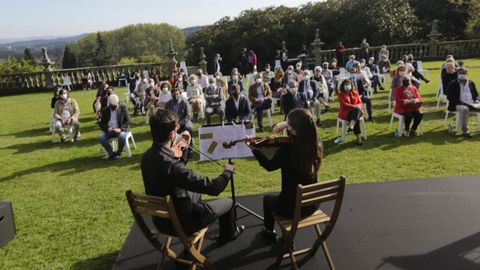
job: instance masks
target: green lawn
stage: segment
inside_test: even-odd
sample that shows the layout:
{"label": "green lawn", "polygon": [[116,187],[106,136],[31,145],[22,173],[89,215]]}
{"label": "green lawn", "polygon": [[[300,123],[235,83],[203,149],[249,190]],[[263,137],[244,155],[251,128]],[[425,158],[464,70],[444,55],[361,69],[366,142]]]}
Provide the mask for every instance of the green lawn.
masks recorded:
{"label": "green lawn", "polygon": [[[124,241],[133,222],[124,195],[125,190],[143,191],[139,162],[142,154],[150,145],[149,129],[144,123],[145,117],[132,118],[132,129],[137,145],[132,158],[123,157],[115,161],[108,161],[99,157],[98,128],[94,121],[91,105],[95,95],[95,91],[75,91],[71,94],[79,103],[82,113],[80,118],[82,135],[78,143],[52,144],[47,129],[50,112],[50,93],[20,95],[0,98],[0,192],[0,201],[13,201],[17,231],[15,239],[0,250],[0,269],[109,269]],[[480,148],[480,135],[475,131],[473,138],[466,140],[449,134],[443,122],[444,110],[435,110],[435,95],[439,82],[439,71],[430,71],[432,83],[422,86],[421,93],[425,101],[424,136],[415,138],[395,138],[389,124],[391,114],[387,109],[388,90],[374,96],[373,104],[376,123],[367,123],[368,141],[361,147],[355,146],[353,135],[347,136],[347,141],[339,145],[334,145],[337,110],[337,102],[332,102],[332,111],[324,115],[323,126],[319,131],[324,144],[324,158],[318,180],[332,179],[345,174],[349,184],[442,176],[479,174],[478,155]],[[279,172],[268,173],[253,159],[236,160],[238,193],[242,195],[277,191],[280,187]],[[188,165],[193,169],[209,176],[215,176],[222,170],[217,164],[196,161],[197,155]],[[470,70],[470,78],[480,83],[480,69]],[[424,67],[438,67],[442,62],[424,63]],[[480,60],[467,60],[465,65],[479,65]],[[279,122],[284,117],[276,113],[273,122]],[[116,89],[122,99],[126,88]],[[477,130],[473,116],[471,120],[472,127]],[[230,195],[228,189],[222,196]]]}

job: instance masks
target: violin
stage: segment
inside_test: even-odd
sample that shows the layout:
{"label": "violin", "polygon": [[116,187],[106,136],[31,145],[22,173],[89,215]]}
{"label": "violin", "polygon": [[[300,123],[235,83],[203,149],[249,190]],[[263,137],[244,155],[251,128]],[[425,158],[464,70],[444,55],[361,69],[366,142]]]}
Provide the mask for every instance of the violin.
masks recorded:
{"label": "violin", "polygon": [[180,139],[177,139],[171,147],[170,149],[174,154],[175,158],[180,159],[183,155],[184,150],[188,148],[189,147],[189,143],[188,142],[184,137],[180,137]]}
{"label": "violin", "polygon": [[273,134],[273,135],[266,137],[260,137],[246,138],[232,141],[228,142],[225,142],[222,144],[224,148],[229,149],[234,146],[239,142],[243,142],[251,146],[256,148],[263,147],[276,147],[288,144],[292,144],[293,142],[293,137],[287,136],[275,136],[278,134]]}

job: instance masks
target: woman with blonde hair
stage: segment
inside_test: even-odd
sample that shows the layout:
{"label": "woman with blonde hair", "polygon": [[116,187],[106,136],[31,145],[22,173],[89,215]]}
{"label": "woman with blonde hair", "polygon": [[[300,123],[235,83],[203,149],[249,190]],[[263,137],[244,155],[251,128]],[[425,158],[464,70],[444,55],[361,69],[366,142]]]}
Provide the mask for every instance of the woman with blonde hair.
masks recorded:
{"label": "woman with blonde hair", "polygon": [[445,65],[445,72],[442,72],[441,75],[441,82],[442,92],[445,97],[448,93],[447,92],[448,86],[452,81],[457,80],[458,76],[457,71],[455,67],[455,64],[452,60],[451,62],[447,62]]}
{"label": "woman with blonde hair", "polygon": [[188,100],[192,107],[192,110],[194,114],[194,121],[197,121],[199,117],[204,120],[204,112],[205,102],[202,89],[198,81],[198,77],[193,74],[189,77],[188,82],[190,84],[188,84],[186,92],[187,92],[187,96]]}

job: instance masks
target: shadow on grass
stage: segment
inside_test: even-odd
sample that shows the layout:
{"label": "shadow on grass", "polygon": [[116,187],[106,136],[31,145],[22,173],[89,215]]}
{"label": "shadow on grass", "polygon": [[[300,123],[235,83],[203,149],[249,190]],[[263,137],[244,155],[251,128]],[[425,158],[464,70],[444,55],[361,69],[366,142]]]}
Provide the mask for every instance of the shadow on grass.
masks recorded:
{"label": "shadow on grass", "polygon": [[104,254],[97,257],[77,262],[69,269],[71,270],[104,270],[111,269],[118,255],[118,251],[117,251],[109,253],[105,254]]}

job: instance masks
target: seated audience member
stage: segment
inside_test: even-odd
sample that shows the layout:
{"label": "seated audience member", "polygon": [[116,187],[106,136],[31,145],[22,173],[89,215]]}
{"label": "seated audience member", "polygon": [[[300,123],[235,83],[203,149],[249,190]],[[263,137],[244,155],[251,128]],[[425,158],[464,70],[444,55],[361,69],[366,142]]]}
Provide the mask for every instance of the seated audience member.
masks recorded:
{"label": "seated audience member", "polygon": [[[322,67],[318,65],[315,69],[314,74],[311,78],[311,80],[315,82],[317,87],[318,95],[317,99],[320,103],[320,104],[325,106],[325,110],[327,111],[331,108],[328,104],[328,103],[330,96],[327,79],[322,75],[323,71]],[[308,70],[308,75],[311,76],[310,72]],[[329,75],[328,72],[327,75]],[[313,111],[312,114],[314,114]],[[304,79],[305,81],[305,76]]]}
{"label": "seated audience member", "polygon": [[284,79],[285,82],[284,83],[285,85],[289,85],[289,83],[293,81],[297,81],[298,83],[298,79],[296,74],[293,69],[293,66],[291,65],[289,65],[285,74]]}
{"label": "seated audience member", "polygon": [[54,109],[54,116],[56,120],[55,125],[55,130],[59,133],[62,143],[65,143],[65,136],[63,128],[69,126],[73,126],[73,139],[75,143],[78,139],[78,135],[80,126],[78,119],[80,112],[77,101],[69,97],[69,92],[63,88],[59,92],[59,98],[55,104]]}
{"label": "seated audience member", "polygon": [[56,102],[60,99],[60,92],[62,89],[62,87],[60,86],[55,86],[53,91],[53,95],[51,101],[51,108],[54,109],[55,107]]}
{"label": "seated audience member", "polygon": [[[422,103],[421,98],[415,86],[411,85],[409,78],[405,76],[400,78],[403,84],[394,90],[395,96],[395,105],[394,112],[404,116],[405,130],[405,136],[417,136],[417,128],[422,120],[423,116],[421,109]],[[410,127],[412,120],[413,118],[413,125]]]}
{"label": "seated audience member", "polygon": [[231,78],[228,82],[228,94],[229,96],[232,94],[234,85],[239,85],[240,89],[240,95],[244,96],[245,89],[244,88],[243,82],[239,72],[237,68],[233,68],[231,74]]}
{"label": "seated audience member", "polygon": [[161,109],[164,109],[166,105],[166,103],[172,99],[171,91],[170,88],[170,84],[167,82],[162,82],[160,85],[160,90],[161,90],[159,99],[158,103],[158,107]]}
{"label": "seated audience member", "polygon": [[[297,109],[290,112],[287,117],[287,121],[277,124],[274,129],[274,132],[281,132],[287,130],[292,137],[292,144],[283,144],[275,153],[273,158],[267,157],[266,153],[260,148],[256,148],[253,144],[247,142],[259,164],[268,171],[272,171],[281,169],[281,191],[277,194],[268,194],[263,197],[264,227],[261,233],[271,242],[276,243],[277,239],[274,227],[274,214],[286,219],[294,219],[295,202],[300,198],[296,198],[298,184],[305,185],[317,183],[317,173],[322,161],[322,147],[311,115],[308,110],[302,109]],[[317,204],[313,204],[303,208],[299,217],[304,218],[314,213],[318,206]]]}
{"label": "seated audience member", "polygon": [[155,110],[159,107],[159,103],[161,92],[160,87],[156,85],[155,85],[147,91],[147,95],[145,100],[146,104],[145,108],[147,112],[146,113],[148,117],[154,114]]}
{"label": "seated audience member", "polygon": [[451,82],[457,80],[458,76],[457,71],[453,62],[447,62],[445,66],[445,72],[442,72],[441,74],[441,78],[442,94],[446,96],[447,94],[448,87]]}
{"label": "seated audience member", "polygon": [[296,81],[299,82],[303,79],[303,74],[302,63],[298,62],[295,67],[295,71],[294,72],[296,76]]}
{"label": "seated audience member", "polygon": [[[153,143],[151,147],[142,155],[141,168],[146,194],[152,196],[171,196],[183,231],[188,235],[192,234],[219,219],[220,231],[217,241],[221,244],[234,240],[240,235],[244,227],[237,228],[233,201],[228,198],[217,199],[206,202],[202,202],[200,193],[217,196],[224,190],[233,174],[234,169],[233,165],[227,164],[221,174],[214,179],[199,175],[185,166],[188,160],[188,148],[180,159],[176,159],[170,148],[172,144],[177,138],[179,121],[176,115],[170,111],[158,110],[155,115],[150,118],[150,126]],[[175,231],[169,220],[153,216],[153,223],[160,232],[175,236]],[[191,141],[191,134],[181,134],[187,141]],[[175,88],[174,92],[178,92],[179,88]]]}
{"label": "seated audience member", "polygon": [[332,72],[333,76],[336,76],[340,74],[340,69],[338,67],[338,63],[336,59],[334,58],[333,58],[329,66],[329,68]]}
{"label": "seated audience member", "polygon": [[192,123],[190,120],[192,112],[191,106],[187,99],[182,96],[180,92],[181,92],[179,88],[175,88],[171,90],[172,99],[166,103],[165,108],[176,113],[178,117],[180,127],[179,128],[179,134],[185,130],[189,132],[192,137],[193,131]]}
{"label": "seated audience member", "polygon": [[223,100],[225,103],[227,96],[228,98],[228,87],[227,82],[223,79],[223,75],[221,72],[217,72],[214,75],[215,80],[216,78],[216,86],[222,89],[223,95]]}
{"label": "seated audience member", "polygon": [[402,85],[402,83],[401,78],[406,77],[408,77],[407,73],[407,69],[405,65],[401,64],[396,66],[398,67],[397,68],[395,72],[395,76],[392,77],[391,84],[391,89],[392,93],[391,94],[390,101],[394,101],[395,99],[395,89],[396,89]]}
{"label": "seated audience member", "polygon": [[186,91],[188,84],[188,78],[182,68],[181,70],[180,68],[179,72],[178,76],[177,76],[175,81],[173,85],[173,88],[179,88],[183,91]]}
{"label": "seated audience member", "polygon": [[248,100],[243,96],[240,95],[240,86],[236,83],[233,87],[233,91],[229,98],[226,102],[225,115],[226,115],[227,123],[239,123],[249,121],[251,112],[250,108],[248,104]]}
{"label": "seated audience member", "polygon": [[320,127],[321,109],[320,104],[323,104],[326,108],[329,107],[325,100],[325,95],[328,100],[328,91],[325,78],[320,74],[319,69],[317,69],[318,74],[315,74],[321,76],[310,80],[311,75],[308,70],[304,71],[303,80],[299,84],[298,91],[304,95],[306,99],[306,108],[309,108],[314,116],[316,117],[316,124]]}
{"label": "seated audience member", "polygon": [[272,93],[270,88],[268,84],[264,83],[261,73],[257,73],[255,76],[255,83],[249,87],[249,95],[248,95],[252,108],[256,114],[257,118],[259,131],[264,132],[263,125],[263,110],[271,110],[272,98]]}
{"label": "seated audience member", "polygon": [[98,110],[95,108],[98,108],[98,105],[95,103],[101,103],[103,99],[105,99],[107,96],[107,88],[110,86],[105,82],[107,81],[100,81],[100,86],[96,93],[96,96],[93,107],[95,113],[98,113]]}
{"label": "seated audience member", "polygon": [[140,81],[136,84],[136,87],[134,91],[136,96],[140,99],[139,100],[136,105],[134,109],[134,116],[137,116],[139,111],[142,111],[142,109],[145,103],[146,94],[146,90],[150,87],[151,87],[148,81],[148,79],[146,75],[142,74],[141,77]]}
{"label": "seated audience member", "polygon": [[359,94],[355,88],[355,84],[350,80],[345,80],[340,84],[338,97],[339,105],[339,109],[338,118],[344,120],[349,121],[348,131],[353,131],[356,136],[356,141],[357,145],[363,145],[359,121],[363,114],[363,103],[361,98]]}
{"label": "seated audience member", "polygon": [[378,60],[379,71],[382,75],[383,74],[390,72],[391,64],[389,58],[389,52],[387,49],[386,45],[382,45],[382,47],[380,51],[379,52],[379,58],[378,56],[379,62]]}
{"label": "seated audience member", "polygon": [[314,69],[314,78],[316,81],[320,78],[318,75],[318,71],[320,71],[320,75],[324,78],[327,85],[329,98],[330,97],[335,89],[334,76],[332,70],[329,69],[329,64],[328,62],[324,62],[320,68],[319,66]]}
{"label": "seated audience member", "polygon": [[93,77],[91,73],[89,72],[84,72],[82,76],[82,82],[83,90],[88,90],[92,89],[93,85]]}
{"label": "seated audience member", "polygon": [[296,81],[292,81],[288,86],[288,91],[282,98],[282,106],[285,117],[283,118],[286,119],[288,114],[293,110],[297,108],[307,108],[307,103],[306,94],[304,93],[300,93],[299,90],[299,85]]}
{"label": "seated audience member", "polygon": [[374,90],[374,93],[377,93],[377,88],[381,89],[379,90],[384,90],[384,88],[380,82],[379,76],[380,74],[380,69],[378,65],[374,63],[374,57],[370,57],[367,64],[366,65],[369,69],[372,74],[371,81],[372,79],[372,86]]}
{"label": "seated audience member", "polygon": [[197,78],[198,82],[198,83],[201,87],[202,90],[206,87],[208,86],[208,76],[207,76],[204,74],[202,69],[198,69],[196,73]]}
{"label": "seated audience member", "polygon": [[[274,73],[271,69],[270,63],[265,65],[265,70],[261,72],[263,77],[264,83],[270,84],[273,77],[274,77]],[[270,85],[269,85],[270,87],[272,86]]]}
{"label": "seated audience member", "polygon": [[131,80],[130,78],[129,86],[130,100],[135,108],[137,105],[137,99],[138,97],[135,91],[137,84],[139,84],[141,79],[140,76],[140,75],[137,71],[136,73],[135,71],[134,76]]}
{"label": "seated audience member", "polygon": [[468,79],[468,70],[465,68],[461,68],[457,70],[458,75],[458,79],[452,82],[448,85],[447,96],[448,102],[449,100],[448,109],[450,111],[456,111],[459,115],[459,119],[463,134],[463,137],[467,138],[471,137],[468,127],[468,122],[469,112],[472,111],[479,112],[480,110],[479,100],[480,100],[476,86],[474,82]]}
{"label": "seated audience member", "polygon": [[[203,93],[203,88],[198,82],[198,77],[195,75],[191,75],[189,78],[189,84],[187,87],[187,97],[190,104],[191,104],[194,115],[194,119],[196,122],[199,116],[203,120],[204,118],[204,113],[205,103]],[[207,86],[208,84],[208,78],[207,80]]]}
{"label": "seated audience member", "polygon": [[415,61],[413,55],[411,53],[406,56],[408,57],[407,59],[408,63],[411,63],[414,68],[412,74],[418,81],[421,80],[425,82],[425,83],[429,83],[430,81],[421,74],[418,67],[418,61]]}
{"label": "seated audience member", "polygon": [[355,55],[351,54],[353,55],[350,55],[349,60],[346,62],[345,67],[348,72],[351,72],[352,69],[355,62],[356,62],[355,58],[356,59]]}
{"label": "seated audience member", "polygon": [[355,88],[358,92],[360,95],[362,102],[366,104],[367,110],[367,112],[369,116],[368,121],[374,122],[372,111],[372,107],[371,98],[370,98],[368,93],[368,89],[371,85],[371,82],[367,74],[363,71],[361,69],[359,62],[355,62],[353,66],[351,76],[352,76],[352,80],[355,84],[356,82]]}
{"label": "seated audience member", "polygon": [[279,98],[284,94],[286,93],[285,86],[285,82],[284,78],[285,74],[282,68],[278,68],[275,72],[274,77],[271,79],[270,84],[272,92],[272,97]]}
{"label": "seated audience member", "polygon": [[[100,143],[105,149],[108,155],[108,159],[114,160],[121,156],[121,154],[126,143],[127,133],[129,129],[130,123],[130,117],[127,109],[125,105],[119,103],[119,99],[117,95],[113,94],[108,97],[108,106],[102,110],[101,117],[99,124],[102,131],[99,137]],[[114,152],[109,142],[111,138],[118,138],[118,150]]]}
{"label": "seated audience member", "polygon": [[223,123],[224,117],[224,96],[223,89],[216,85],[216,78],[209,78],[209,86],[206,87],[204,95],[205,95],[206,104],[205,109],[206,125],[209,126],[211,125],[211,114],[215,114],[219,115],[220,119],[220,123]]}

